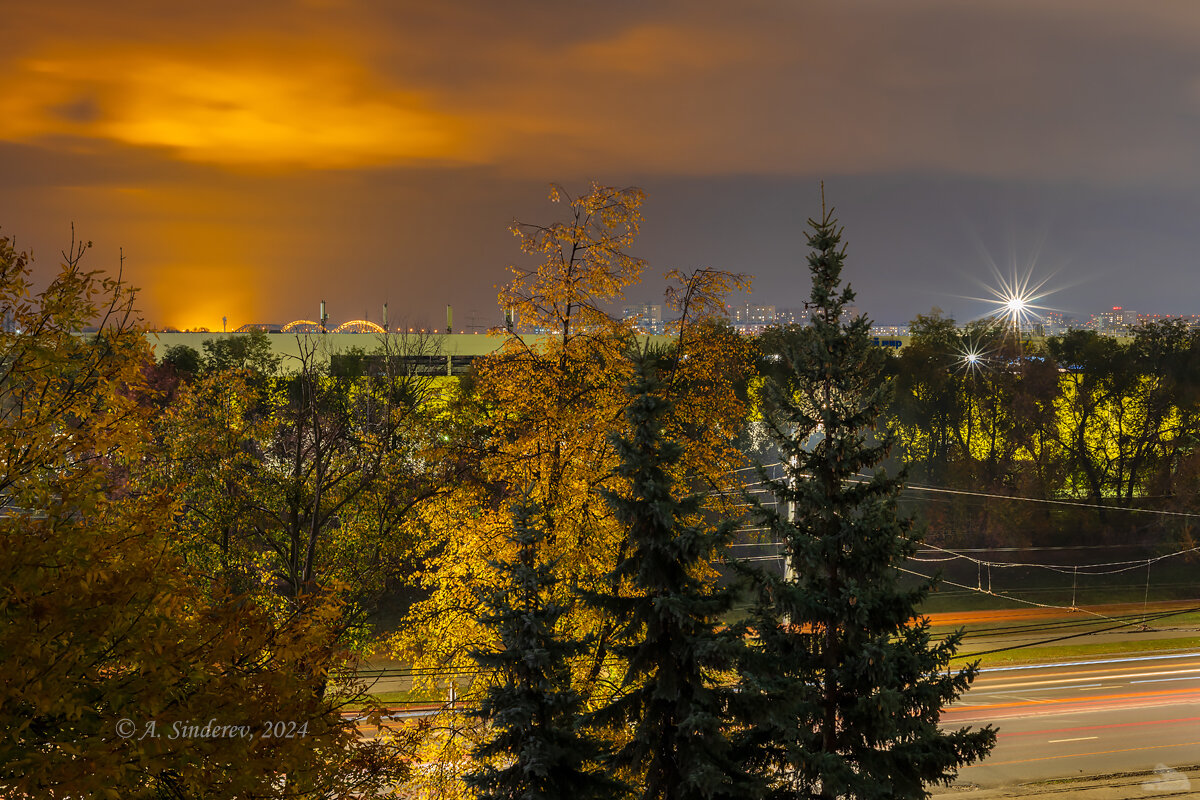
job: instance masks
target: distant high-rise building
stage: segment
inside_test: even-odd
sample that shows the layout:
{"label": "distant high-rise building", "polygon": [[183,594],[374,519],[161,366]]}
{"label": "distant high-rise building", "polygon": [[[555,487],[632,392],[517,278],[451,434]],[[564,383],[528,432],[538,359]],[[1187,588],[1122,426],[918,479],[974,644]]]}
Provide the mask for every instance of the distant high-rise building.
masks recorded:
{"label": "distant high-rise building", "polygon": [[1061,334],[1068,330],[1070,326],[1067,318],[1062,312],[1050,311],[1046,311],[1041,314],[1041,328],[1043,335],[1052,336]]}
{"label": "distant high-rise building", "polygon": [[781,325],[789,325],[793,324],[802,325],[808,322],[809,315],[808,310],[802,307],[797,308],[794,307],[790,308],[781,308],[777,309],[775,317],[776,324]]}
{"label": "distant high-rise building", "polygon": [[776,307],[772,305],[765,305],[746,303],[733,309],[734,325],[739,332],[746,333],[757,333],[766,327],[776,323]]}
{"label": "distant high-rise building", "polygon": [[1129,328],[1138,324],[1138,314],[1134,311],[1126,309],[1121,306],[1114,306],[1109,310],[1105,310],[1092,316],[1093,327],[1103,332],[1116,333],[1125,332]]}
{"label": "distant high-rise building", "polygon": [[664,333],[663,308],[661,304],[648,304],[627,305],[623,307],[622,319],[631,324],[635,331],[645,334],[656,334],[660,335]]}

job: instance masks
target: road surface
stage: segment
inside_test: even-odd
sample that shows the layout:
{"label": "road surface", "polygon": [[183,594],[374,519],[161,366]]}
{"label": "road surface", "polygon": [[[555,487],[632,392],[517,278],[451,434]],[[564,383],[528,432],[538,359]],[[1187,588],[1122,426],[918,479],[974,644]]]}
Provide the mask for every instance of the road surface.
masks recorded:
{"label": "road surface", "polygon": [[[957,786],[1007,787],[1026,782],[1161,769],[1167,794],[1173,794],[1170,769],[1200,765],[1200,652],[1167,655],[1113,656],[1069,663],[992,668],[981,671],[971,690],[942,715],[945,728],[994,724],[999,730],[998,745],[982,764],[962,769]],[[435,713],[440,704],[402,705],[395,709],[396,720]],[[408,679],[387,675],[375,691],[407,688]],[[1196,796],[1200,797],[1200,782],[1193,781]]]}
{"label": "road surface", "polygon": [[1200,764],[1200,653],[1185,654],[1099,659],[1087,662],[995,668],[982,671],[969,692],[942,715],[944,727],[977,726],[990,723],[999,728],[998,745],[982,764],[962,769],[958,784],[1001,786],[1030,781],[1148,770],[1164,765],[1167,769]]}

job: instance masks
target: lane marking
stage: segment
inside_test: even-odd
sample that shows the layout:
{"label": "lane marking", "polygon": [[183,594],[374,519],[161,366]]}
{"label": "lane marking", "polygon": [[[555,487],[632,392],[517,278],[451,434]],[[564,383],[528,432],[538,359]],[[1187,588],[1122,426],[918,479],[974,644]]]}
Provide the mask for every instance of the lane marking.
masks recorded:
{"label": "lane marking", "polygon": [[1200,676],[1194,676],[1192,677],[1162,678],[1157,679],[1130,681],[1131,684],[1178,681],[1193,680],[1200,680]]}
{"label": "lane marking", "polygon": [[[1187,675],[1200,672],[1200,666],[1185,669],[1144,672],[1115,672],[1095,674],[1099,671],[1093,671],[1082,673],[1090,676],[1094,679],[1110,679],[1114,680],[1155,676],[1178,675]],[[1010,688],[1056,684],[1068,684],[1081,678],[1061,678],[1050,680],[1043,680],[1023,681],[993,684],[981,683],[972,685],[972,690],[986,688],[992,690],[1003,688]]]}
{"label": "lane marking", "polygon": [[[971,687],[982,686],[1021,686],[1045,684],[1054,680],[1063,684],[1075,680],[1119,680],[1123,678],[1137,678],[1141,675],[1170,675],[1176,672],[1149,672],[1145,669],[1076,669],[1071,672],[1050,672],[1037,675],[992,675],[990,680],[976,678]],[[1200,667],[1200,662],[1190,662],[1177,672],[1183,673],[1196,672]]]}
{"label": "lane marking", "polygon": [[979,674],[994,672],[1011,671],[1047,668],[1084,666],[1101,664],[1122,663],[1157,660],[1167,660],[1194,657],[1200,654],[1193,652],[1176,653],[1176,654],[1137,657],[1120,658],[1097,660],[1024,665],[1005,667],[992,667],[979,670]]}
{"label": "lane marking", "polygon": [[1015,722],[1037,720],[1049,717],[1054,718],[1109,714],[1116,710],[1128,710],[1134,708],[1157,708],[1178,705],[1168,698],[1147,701],[1143,706],[1106,704],[1090,707],[1061,708],[1042,705],[1016,711],[1002,712],[989,712],[985,715],[966,715],[950,719],[943,717],[943,722],[947,724],[979,724],[1003,722],[1007,724]]}
{"label": "lane marking", "polygon": [[[1103,685],[1099,683],[1074,686],[1047,686],[1039,688],[1028,688],[1022,690],[1025,692],[1052,691],[1065,689],[1086,688],[1093,688]],[[990,689],[986,694],[1002,695],[1011,693],[1012,689],[1007,689],[1003,691],[996,689]],[[1019,688],[1019,685],[1014,684],[1013,688]]]}
{"label": "lane marking", "polygon": [[1097,736],[1089,736],[1087,737],[1080,737],[1061,739],[1047,740],[1047,744],[1057,743],[1074,742],[1079,741],[1094,740],[1100,738]]}
{"label": "lane marking", "polygon": [[977,711],[986,709],[1011,708],[1029,705],[1094,703],[1098,701],[1111,700],[1126,700],[1135,698],[1168,697],[1178,695],[1191,697],[1196,695],[1195,690],[1187,689],[1156,691],[1102,695],[1082,699],[1068,698],[1030,699],[1023,702],[1015,702],[984,704],[976,704],[950,707],[946,712],[963,711]]}
{"label": "lane marking", "polygon": [[[1110,750],[1085,753],[1067,754],[1035,758],[996,762],[989,760],[982,761],[979,767],[1009,765],[1069,758],[1077,758],[1118,753],[1174,748],[1200,745],[1200,740],[1182,743]],[[972,768],[967,766],[964,771]]]}
{"label": "lane marking", "polygon": [[1195,722],[1200,722],[1200,717],[1187,717],[1162,720],[1154,720],[1071,727],[1028,731],[1006,732],[1002,731],[998,734],[999,738],[1053,734],[1094,730],[1106,730],[1118,728],[1141,727],[1156,725],[1168,725]]}

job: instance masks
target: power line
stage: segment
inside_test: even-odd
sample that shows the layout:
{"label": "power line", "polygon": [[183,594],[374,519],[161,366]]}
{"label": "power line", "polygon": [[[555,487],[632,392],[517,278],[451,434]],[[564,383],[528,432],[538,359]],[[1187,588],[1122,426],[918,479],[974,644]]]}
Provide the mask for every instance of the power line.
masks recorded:
{"label": "power line", "polygon": [[1100,575],[1115,574],[1145,566],[1167,559],[1200,551],[1200,547],[1194,547],[1158,556],[1134,560],[1088,564],[1050,564],[992,561],[980,559],[934,545],[927,545],[925,547],[948,555],[948,558],[937,559],[909,558],[914,561],[937,563],[960,559],[969,561],[982,566],[1001,568],[1040,568],[1062,573],[1076,573],[1080,570],[1087,570],[1111,567],[1120,567],[1106,572],[1085,572],[1084,575]]}
{"label": "power line", "polygon": [[[1085,628],[1090,628],[1107,620],[1100,621],[1094,618],[1079,619],[1054,617],[1052,618],[1037,618],[1029,622],[993,626],[971,629],[972,634],[989,637],[1007,637],[1016,635]],[[1112,621],[1127,620],[1142,620],[1146,617],[1141,611],[1127,614],[1116,614],[1109,617]],[[945,638],[948,634],[934,634],[934,638]]]}
{"label": "power line", "polygon": [[[979,552],[1010,552],[1059,551],[1066,550],[1071,551],[1101,549],[1135,549],[1155,546],[1158,543],[1150,542],[1149,543],[1117,544],[1077,545],[1042,546],[1018,546],[996,547],[962,548],[955,548],[954,552],[962,553]],[[934,547],[932,544],[927,547]]]}
{"label": "power line", "polygon": [[[1142,559],[1088,564],[1048,564],[1028,562],[995,561],[976,558],[961,551],[952,550],[934,545],[925,544],[924,549],[946,554],[944,558],[926,558],[911,556],[906,560],[922,563],[944,563],[957,560],[964,560],[981,566],[1001,569],[1014,568],[1044,569],[1062,574],[1081,574],[1087,576],[1094,576],[1116,574],[1132,570],[1168,559],[1200,551],[1200,546]],[[731,544],[730,547],[780,547],[784,544],[778,540],[767,542],[748,542]],[[738,529],[740,533],[767,532],[769,528]],[[1093,570],[1107,567],[1120,567],[1109,571],[1099,572],[1080,570]],[[768,557],[759,557],[745,560],[763,560]],[[1071,548],[1043,548],[1047,549],[1073,549]],[[781,554],[773,557],[782,558]]]}
{"label": "power line", "polygon": [[[1081,501],[1040,498],[980,491],[953,489],[949,488],[907,483],[899,490],[974,497],[1021,502],[1025,502],[1112,511],[1149,514],[1195,519],[1200,519],[1200,513],[1108,505]],[[742,490],[750,494],[751,487],[757,487],[767,482],[765,479],[743,484]],[[861,475],[849,481],[858,483],[873,479],[873,476]],[[782,466],[782,461],[762,466],[763,471],[773,467]],[[754,490],[758,493],[766,493],[770,488]],[[722,490],[719,494],[730,494],[733,490]],[[728,473],[740,472],[751,468],[742,468]],[[779,480],[776,478],[769,478],[766,480]]]}
{"label": "power line", "polygon": [[978,497],[1065,506],[1077,508],[1087,508],[1111,511],[1152,514],[1188,518],[1200,518],[1200,514],[1195,513],[1131,507],[1115,506],[1074,501],[1037,498],[964,490],[908,484],[902,487],[902,491],[916,491]]}
{"label": "power line", "polygon": [[1147,617],[1142,617],[1138,620],[1125,621],[1102,629],[1071,634],[1033,642],[954,656],[953,659],[968,659],[988,655],[1058,642],[1080,637],[1103,633],[1151,621],[1156,621],[1173,616],[1200,611],[1200,606],[1160,613]]}
{"label": "power line", "polygon": [[980,587],[972,587],[945,579],[936,579],[931,576],[901,567],[896,567],[899,571],[939,583],[953,586],[982,594],[993,596],[1036,607],[1068,611],[1077,611],[1105,619],[1113,619],[1108,616],[1086,608],[1072,607],[1036,602],[993,591],[990,588],[991,583],[989,578],[989,589],[985,590]]}

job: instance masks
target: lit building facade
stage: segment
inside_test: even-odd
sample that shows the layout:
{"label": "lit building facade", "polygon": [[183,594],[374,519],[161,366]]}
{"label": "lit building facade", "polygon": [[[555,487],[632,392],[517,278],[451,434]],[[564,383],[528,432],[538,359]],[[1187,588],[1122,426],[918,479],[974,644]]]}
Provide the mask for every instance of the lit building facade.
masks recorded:
{"label": "lit building facade", "polygon": [[746,303],[733,309],[733,318],[734,326],[740,333],[756,333],[771,325],[776,324],[776,307],[772,305],[765,305]]}
{"label": "lit building facade", "polygon": [[1138,324],[1138,313],[1120,306],[1114,306],[1097,314],[1092,315],[1092,327],[1101,332],[1116,333],[1121,333]]}
{"label": "lit building facade", "polygon": [[634,330],[642,334],[660,335],[664,333],[663,308],[661,304],[648,304],[627,305],[623,307],[622,314],[623,321],[630,323]]}

